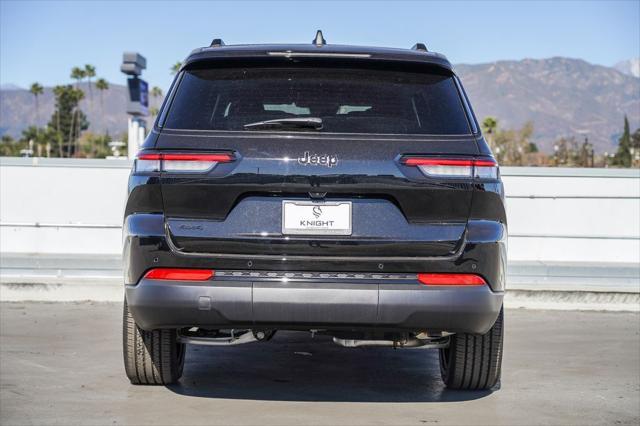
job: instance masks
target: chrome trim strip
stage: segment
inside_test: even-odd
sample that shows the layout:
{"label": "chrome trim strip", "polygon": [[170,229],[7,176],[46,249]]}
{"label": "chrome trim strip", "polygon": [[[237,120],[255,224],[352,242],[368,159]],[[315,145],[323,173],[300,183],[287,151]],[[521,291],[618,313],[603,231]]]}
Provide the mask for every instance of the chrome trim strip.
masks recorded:
{"label": "chrome trim strip", "polygon": [[461,256],[466,246],[467,229],[464,230],[462,241],[457,250],[453,254],[446,256],[429,256],[425,257],[417,256],[413,257],[401,256],[374,257],[366,256],[348,256],[286,255],[243,254],[185,252],[178,248],[173,241],[167,222],[165,222],[165,238],[172,253],[179,256],[188,257],[196,257],[200,258],[205,257],[210,258],[252,260],[307,261],[350,261],[379,262],[383,263],[389,261],[446,261],[455,260]]}
{"label": "chrome trim strip", "polygon": [[295,281],[320,280],[325,281],[329,280],[344,281],[406,281],[417,282],[417,274],[395,273],[350,272],[339,272],[285,271],[275,271],[233,270],[216,270],[214,279],[222,278],[226,280],[235,279],[246,281],[247,280],[274,281]]}

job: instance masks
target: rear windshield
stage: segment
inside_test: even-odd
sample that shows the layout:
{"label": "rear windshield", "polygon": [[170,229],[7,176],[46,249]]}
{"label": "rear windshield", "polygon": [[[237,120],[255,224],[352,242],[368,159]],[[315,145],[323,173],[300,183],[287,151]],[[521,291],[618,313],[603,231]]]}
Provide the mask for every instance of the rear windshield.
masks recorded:
{"label": "rear windshield", "polygon": [[[322,120],[322,126],[311,131],[345,133],[458,135],[471,133],[456,85],[451,75],[438,73],[393,71],[369,69],[319,68],[247,68],[197,69],[187,70],[181,81],[163,126],[174,129],[244,131],[257,129],[246,125],[262,121],[295,118],[318,118]],[[305,132],[311,129],[301,127]]]}

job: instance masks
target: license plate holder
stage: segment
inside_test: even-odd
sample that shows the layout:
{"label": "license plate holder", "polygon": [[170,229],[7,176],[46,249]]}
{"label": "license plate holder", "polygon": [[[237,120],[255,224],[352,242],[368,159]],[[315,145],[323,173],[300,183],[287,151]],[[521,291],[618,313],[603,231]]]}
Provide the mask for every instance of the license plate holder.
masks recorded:
{"label": "license plate holder", "polygon": [[282,235],[352,235],[352,201],[308,201],[282,200]]}

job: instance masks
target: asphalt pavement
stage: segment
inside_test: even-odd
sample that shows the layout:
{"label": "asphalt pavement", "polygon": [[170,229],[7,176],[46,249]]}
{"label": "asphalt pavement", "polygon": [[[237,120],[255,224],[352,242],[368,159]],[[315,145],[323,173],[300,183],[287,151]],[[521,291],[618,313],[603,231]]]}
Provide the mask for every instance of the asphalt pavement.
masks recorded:
{"label": "asphalt pavement", "polygon": [[502,382],[498,388],[485,392],[447,391],[440,382],[437,351],[420,349],[349,349],[334,345],[329,338],[297,332],[279,332],[272,341],[224,348],[188,347],[185,372],[180,384],[164,387],[131,386],[124,374],[121,347],[121,303],[66,303],[20,302],[0,304],[0,425],[39,424],[101,424],[257,424],[261,425],[290,424],[395,424],[410,425],[489,424],[494,425],[635,424],[640,423],[640,317],[638,313],[519,310],[506,310],[506,335]]}

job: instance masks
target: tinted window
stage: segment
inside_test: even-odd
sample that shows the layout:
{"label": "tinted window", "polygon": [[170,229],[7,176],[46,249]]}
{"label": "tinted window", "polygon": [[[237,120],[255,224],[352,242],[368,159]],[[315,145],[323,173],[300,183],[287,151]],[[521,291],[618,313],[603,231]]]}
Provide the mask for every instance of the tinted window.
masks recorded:
{"label": "tinted window", "polygon": [[198,69],[186,71],[183,77],[165,123],[165,127],[179,129],[244,131],[243,125],[259,121],[295,117],[320,117],[324,123],[321,132],[399,134],[433,134],[440,135],[469,134],[468,124],[458,91],[451,75],[421,72],[405,72],[364,69],[316,68],[264,68]]}

